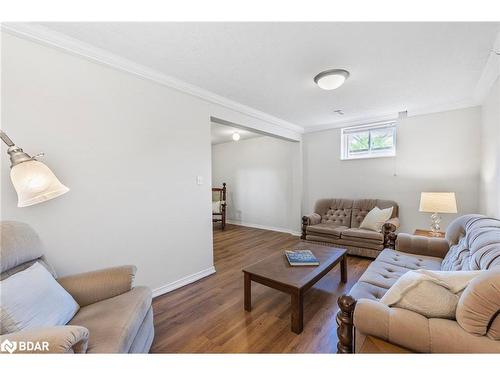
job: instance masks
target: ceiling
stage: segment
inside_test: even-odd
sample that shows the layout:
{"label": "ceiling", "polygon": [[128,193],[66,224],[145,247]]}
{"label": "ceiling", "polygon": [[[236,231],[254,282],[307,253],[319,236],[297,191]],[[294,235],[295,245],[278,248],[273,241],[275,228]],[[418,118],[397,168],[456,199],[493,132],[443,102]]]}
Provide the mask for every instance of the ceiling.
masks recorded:
{"label": "ceiling", "polygon": [[[309,129],[322,125],[393,114],[403,110],[424,112],[437,108],[468,106],[474,103],[473,94],[500,27],[500,23],[284,23],[107,23],[42,23],[47,27],[212,92]],[[340,68],[350,70],[351,76],[341,88],[331,91],[323,91],[314,84],[313,77],[322,70]],[[335,113],[339,108],[345,115]]]}
{"label": "ceiling", "polygon": [[219,124],[211,121],[211,141],[212,145],[230,142],[234,142],[232,138],[233,133],[238,132],[240,135],[240,141],[244,140],[264,136],[244,129]]}

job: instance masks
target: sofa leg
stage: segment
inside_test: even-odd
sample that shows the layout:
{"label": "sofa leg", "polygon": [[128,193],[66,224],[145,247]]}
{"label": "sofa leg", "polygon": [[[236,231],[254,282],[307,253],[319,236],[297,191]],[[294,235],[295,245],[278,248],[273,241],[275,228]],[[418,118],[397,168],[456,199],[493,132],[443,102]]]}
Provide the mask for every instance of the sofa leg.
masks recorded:
{"label": "sofa leg", "polygon": [[395,250],[396,247],[395,244],[397,236],[397,234],[393,232],[390,232],[388,236],[389,240],[388,241],[388,248]]}
{"label": "sofa leg", "polygon": [[301,230],[302,228],[302,234],[300,238],[303,240],[306,240],[306,230],[308,223],[309,220],[307,216],[303,216],[302,219],[302,225]]}
{"label": "sofa leg", "polygon": [[340,309],[337,315],[338,324],[337,333],[338,338],[337,351],[338,354],[347,354],[355,352],[354,351],[353,318],[355,305],[356,305],[356,300],[352,297],[348,295],[341,295],[338,300],[338,305]]}

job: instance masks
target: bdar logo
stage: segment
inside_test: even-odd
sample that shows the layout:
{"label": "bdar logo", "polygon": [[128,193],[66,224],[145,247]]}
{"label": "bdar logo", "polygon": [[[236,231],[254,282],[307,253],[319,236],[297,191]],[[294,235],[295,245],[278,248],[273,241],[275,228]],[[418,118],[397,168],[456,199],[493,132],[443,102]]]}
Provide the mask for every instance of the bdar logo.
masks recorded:
{"label": "bdar logo", "polygon": [[8,352],[12,354],[16,349],[17,348],[17,344],[16,342],[12,342],[7,339],[0,344],[0,351],[3,352]]}

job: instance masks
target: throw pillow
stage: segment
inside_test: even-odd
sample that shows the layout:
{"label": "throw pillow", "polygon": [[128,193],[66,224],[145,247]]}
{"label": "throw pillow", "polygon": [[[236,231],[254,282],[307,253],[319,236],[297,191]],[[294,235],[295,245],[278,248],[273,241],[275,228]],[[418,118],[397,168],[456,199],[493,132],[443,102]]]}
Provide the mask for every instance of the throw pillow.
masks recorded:
{"label": "throw pillow", "polygon": [[70,321],[78,310],[79,306],[69,293],[57,282],[47,269],[37,262],[25,270],[17,273],[0,282],[0,308],[1,334],[7,334],[26,329],[64,325]]}
{"label": "throw pillow", "polygon": [[422,270],[410,271],[401,276],[398,280],[386,293],[380,301],[390,307],[397,307],[416,312],[428,318],[436,318],[455,319],[456,311],[461,292],[465,289],[471,280],[480,274],[480,271],[458,271],[454,272],[436,271]]}
{"label": "throw pillow", "polygon": [[381,210],[376,206],[366,215],[364,219],[360,225],[360,229],[365,229],[380,232],[384,223],[389,220],[391,216],[393,211],[393,207]]}

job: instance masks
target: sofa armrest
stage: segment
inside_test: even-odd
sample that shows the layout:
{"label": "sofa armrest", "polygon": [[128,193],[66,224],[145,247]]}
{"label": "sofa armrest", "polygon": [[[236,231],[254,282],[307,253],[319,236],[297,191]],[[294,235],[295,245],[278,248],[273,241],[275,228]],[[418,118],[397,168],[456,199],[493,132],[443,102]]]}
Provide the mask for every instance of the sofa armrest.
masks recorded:
{"label": "sofa armrest", "polygon": [[413,351],[426,353],[431,351],[431,343],[429,331],[429,319],[417,313],[407,310],[399,308],[392,308],[378,301],[366,299],[359,299],[356,303],[353,320],[355,329],[364,335],[371,335],[391,343]]}
{"label": "sofa armrest", "polygon": [[321,221],[321,217],[318,213],[313,213],[308,215],[304,215],[302,218],[302,232],[301,239],[306,239],[306,229],[308,225],[315,225],[320,223]]}
{"label": "sofa armrest", "polygon": [[131,290],[136,270],[135,266],[129,265],[127,266],[115,267],[58,278],[57,280],[60,284],[77,302],[81,306],[85,306],[100,301],[111,298]]}
{"label": "sofa armrest", "polygon": [[398,217],[394,217],[396,218],[392,218],[386,221],[383,226],[387,231],[394,232],[400,227],[400,221]]}
{"label": "sofa armrest", "polygon": [[[0,343],[4,343],[6,339],[11,342],[12,353],[34,353],[38,354],[51,353],[86,353],[88,343],[89,331],[86,327],[66,325],[68,326],[62,326],[46,327],[20,331],[13,333],[0,336]],[[19,342],[30,342],[34,344],[28,346],[22,347]],[[2,353],[11,353],[7,345],[6,350]]]}
{"label": "sofa armrest", "polygon": [[354,327],[363,335],[374,336],[395,345],[400,346],[415,352],[428,353],[500,353],[500,341],[492,339],[487,336],[475,335],[467,332],[454,320],[433,318],[429,319],[417,313],[402,308],[392,308],[377,301],[365,299],[359,299],[354,310]]}
{"label": "sofa armrest", "polygon": [[408,253],[443,258],[445,257],[449,249],[449,245],[446,239],[442,238],[431,238],[423,236],[413,235],[403,233],[397,235],[395,247],[396,250]]}
{"label": "sofa armrest", "polygon": [[321,221],[321,217],[320,215],[316,213],[314,213],[307,215],[303,216],[303,221],[305,220],[308,226],[309,225],[315,225],[320,223]]}

